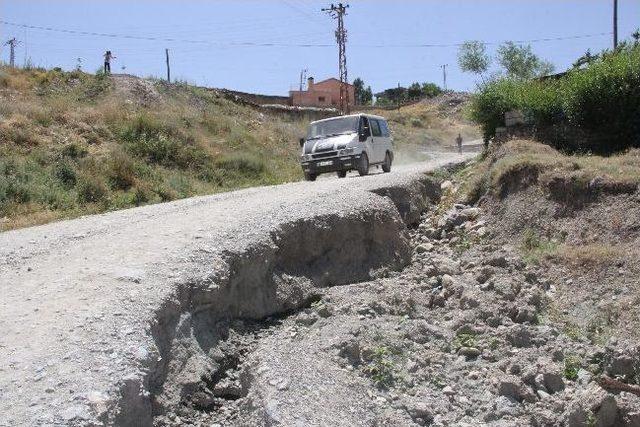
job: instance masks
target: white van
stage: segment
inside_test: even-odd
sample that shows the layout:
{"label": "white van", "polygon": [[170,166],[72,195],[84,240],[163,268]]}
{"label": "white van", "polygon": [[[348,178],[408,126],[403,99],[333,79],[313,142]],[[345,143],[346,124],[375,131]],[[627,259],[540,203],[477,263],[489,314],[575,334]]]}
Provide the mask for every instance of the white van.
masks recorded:
{"label": "white van", "polygon": [[371,166],[376,165],[382,168],[384,172],[390,172],[393,159],[393,142],[387,122],[383,117],[365,114],[356,114],[331,118],[313,122],[308,127],[307,137],[300,140],[302,149],[301,164],[307,181],[314,181],[321,173],[336,172],[339,178],[344,178],[349,170],[357,170],[361,176],[367,175]]}

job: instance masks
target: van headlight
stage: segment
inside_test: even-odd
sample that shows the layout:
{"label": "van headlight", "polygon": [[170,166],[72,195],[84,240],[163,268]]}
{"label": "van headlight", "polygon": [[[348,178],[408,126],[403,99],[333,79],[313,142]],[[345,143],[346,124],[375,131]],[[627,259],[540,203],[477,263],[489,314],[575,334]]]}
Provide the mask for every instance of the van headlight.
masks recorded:
{"label": "van headlight", "polygon": [[301,156],[301,160],[304,161],[308,161],[312,160],[312,155],[310,154],[304,154]]}
{"label": "van headlight", "polygon": [[338,151],[338,156],[342,156],[351,155],[354,153],[354,149],[353,147],[349,147]]}

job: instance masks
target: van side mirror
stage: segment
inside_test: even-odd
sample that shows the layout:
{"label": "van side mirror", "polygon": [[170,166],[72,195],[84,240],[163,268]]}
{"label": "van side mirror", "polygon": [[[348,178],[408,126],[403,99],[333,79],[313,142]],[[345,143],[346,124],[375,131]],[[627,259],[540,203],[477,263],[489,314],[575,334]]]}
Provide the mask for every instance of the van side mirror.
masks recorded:
{"label": "van side mirror", "polygon": [[305,143],[305,138],[300,138],[299,143],[301,148],[302,147],[303,147]]}
{"label": "van side mirror", "polygon": [[361,142],[365,142],[367,139],[368,138],[365,132],[363,131],[362,130],[359,134],[359,141]]}

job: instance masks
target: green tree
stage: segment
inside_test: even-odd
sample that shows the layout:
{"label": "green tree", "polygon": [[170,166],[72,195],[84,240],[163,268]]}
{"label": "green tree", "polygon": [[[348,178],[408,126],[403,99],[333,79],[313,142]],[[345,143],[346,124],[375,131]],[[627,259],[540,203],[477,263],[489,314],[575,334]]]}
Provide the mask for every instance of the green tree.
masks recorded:
{"label": "green tree", "polygon": [[508,41],[501,45],[498,49],[497,55],[499,64],[504,68],[508,76],[520,79],[529,79],[554,72],[554,66],[550,62],[542,60],[534,54],[530,45],[523,46],[515,44],[514,42]]}
{"label": "green tree", "polygon": [[365,91],[364,86],[364,81],[360,78],[356,78],[353,82],[354,89],[355,93],[355,101],[356,105],[360,105],[364,103],[363,99],[364,91]]}
{"label": "green tree", "polygon": [[588,65],[599,58],[599,55],[594,55],[590,52],[589,48],[584,55],[576,60],[573,64],[573,68],[580,68],[584,65]]}
{"label": "green tree", "polygon": [[422,97],[422,88],[420,84],[421,83],[416,82],[412,84],[411,84],[407,90],[407,97],[411,99],[418,98]]}
{"label": "green tree", "polygon": [[426,97],[427,98],[432,98],[439,95],[443,93],[443,90],[437,85],[433,83],[423,83],[421,90],[422,90],[422,96]]}
{"label": "green tree", "polygon": [[372,90],[370,86],[369,86],[362,92],[361,103],[363,105],[371,105],[373,98],[373,94]]}
{"label": "green tree", "polygon": [[458,65],[463,72],[469,72],[480,75],[487,71],[491,61],[490,57],[487,53],[485,44],[479,41],[465,41],[460,47],[458,53]]}

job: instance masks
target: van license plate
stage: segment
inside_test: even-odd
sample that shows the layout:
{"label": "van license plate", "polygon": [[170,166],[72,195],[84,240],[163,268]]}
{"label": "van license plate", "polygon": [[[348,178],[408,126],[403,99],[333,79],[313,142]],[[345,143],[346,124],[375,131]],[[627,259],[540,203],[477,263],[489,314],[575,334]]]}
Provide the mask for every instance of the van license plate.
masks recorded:
{"label": "van license plate", "polygon": [[322,167],[323,166],[329,166],[333,164],[333,161],[323,161],[318,163],[318,166]]}

